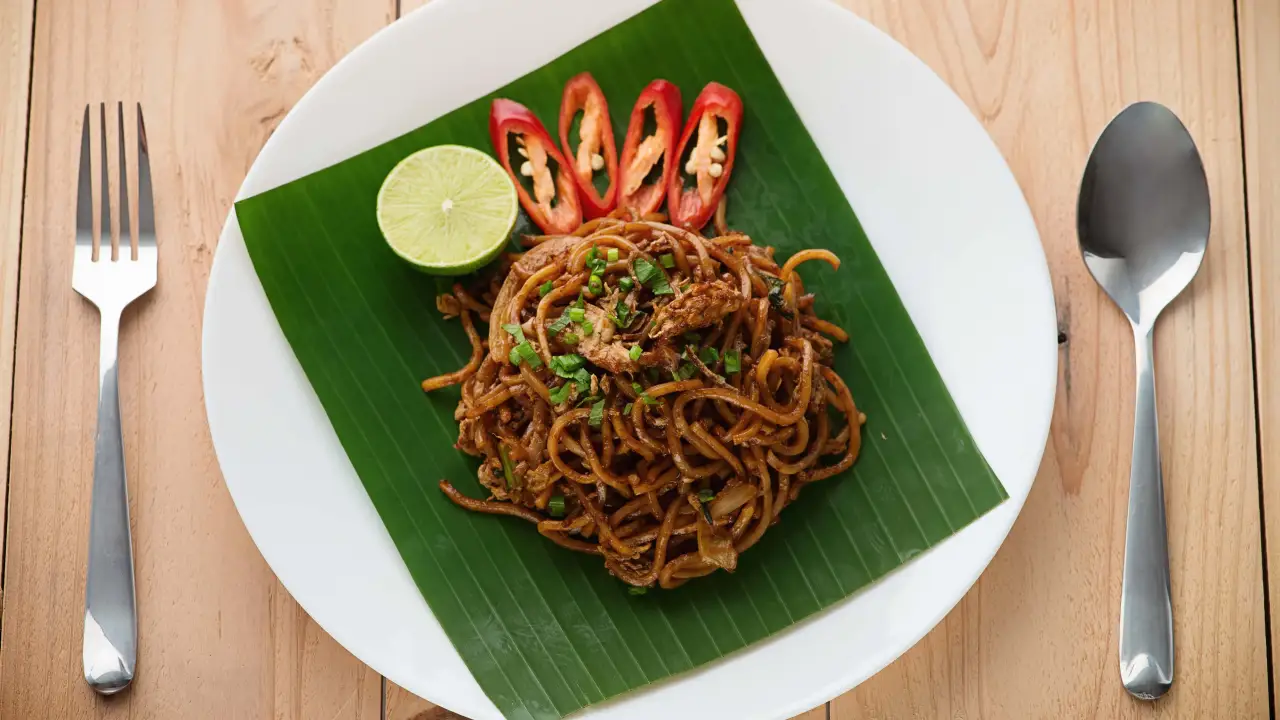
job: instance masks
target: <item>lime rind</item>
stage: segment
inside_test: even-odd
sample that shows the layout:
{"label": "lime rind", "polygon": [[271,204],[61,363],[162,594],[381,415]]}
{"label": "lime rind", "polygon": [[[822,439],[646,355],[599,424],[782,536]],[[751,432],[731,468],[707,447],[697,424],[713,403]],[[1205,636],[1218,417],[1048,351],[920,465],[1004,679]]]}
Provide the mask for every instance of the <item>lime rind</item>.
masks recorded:
{"label": "lime rind", "polygon": [[492,261],[506,244],[517,219],[519,207],[515,187],[504,169],[490,156],[473,148],[457,145],[438,145],[417,151],[404,158],[387,174],[377,196],[377,220],[381,231],[390,248],[399,256],[424,272],[440,275],[463,275]]}

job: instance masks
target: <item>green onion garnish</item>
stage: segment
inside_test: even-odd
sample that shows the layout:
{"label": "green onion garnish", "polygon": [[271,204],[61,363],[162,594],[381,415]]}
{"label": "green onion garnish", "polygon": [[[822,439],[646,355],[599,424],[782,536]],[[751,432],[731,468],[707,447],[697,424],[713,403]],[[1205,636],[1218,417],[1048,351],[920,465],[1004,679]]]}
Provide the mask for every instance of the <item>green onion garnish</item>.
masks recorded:
{"label": "green onion garnish", "polygon": [[701,504],[709,503],[715,498],[715,493],[709,489],[703,489],[698,494],[698,498]]}
{"label": "green onion garnish", "polygon": [[664,268],[670,269],[674,267],[675,263],[673,254],[669,253],[665,253],[659,256],[659,261]]}
{"label": "green onion garnish", "polygon": [[630,276],[622,276],[618,281],[618,285],[621,290],[625,292],[631,291],[634,287],[634,282]]}
{"label": "green onion garnish", "polygon": [[636,277],[644,286],[648,288],[656,295],[673,295],[674,293],[670,286],[667,276],[661,268],[642,258],[637,258],[633,264]]}
{"label": "green onion garnish", "polygon": [[576,307],[570,307],[567,314],[571,321],[577,323],[582,323],[585,319],[585,309]]}
{"label": "green onion garnish", "polygon": [[740,350],[727,350],[724,354],[724,369],[726,373],[736,373],[740,371]]}
{"label": "green onion garnish", "polygon": [[616,326],[620,328],[625,328],[629,326],[634,318],[634,311],[622,300],[617,300],[615,307],[615,313],[613,319]]}
{"label": "green onion garnish", "polygon": [[606,266],[605,260],[599,256],[598,248],[594,246],[588,250],[585,263],[586,267],[594,274],[602,274]]}
{"label": "green onion garnish", "polygon": [[539,295],[544,297],[552,291],[554,287],[553,282],[549,280],[539,287]]}
{"label": "green onion garnish", "polygon": [[619,259],[619,251],[615,248],[608,248],[606,256],[609,263],[617,262]]}
{"label": "green onion garnish", "polygon": [[518,344],[513,348],[513,352],[518,353],[520,360],[522,360],[528,365],[530,369],[536,369],[542,366],[542,361],[533,346],[526,340]]}
{"label": "green onion garnish", "polygon": [[588,423],[592,427],[598,428],[602,425],[605,401],[606,400],[602,399],[592,405],[588,419]]}
{"label": "green onion garnish", "polygon": [[652,406],[660,404],[661,401],[653,398],[647,394],[642,386],[638,383],[632,382],[632,390],[637,394],[639,398],[644,404]]}
{"label": "green onion garnish", "polygon": [[692,362],[681,362],[677,370],[672,373],[675,380],[686,380],[690,379],[696,375],[698,371],[697,367]]}
{"label": "green onion garnish", "polygon": [[624,410],[624,414],[629,415],[632,413],[635,404],[630,402],[625,405]]}
{"label": "green onion garnish", "polygon": [[585,358],[580,355],[571,353],[551,357],[549,367],[556,375],[563,378],[572,379],[575,373],[585,365]]}
{"label": "green onion garnish", "polygon": [[598,274],[594,274],[590,276],[588,284],[588,291],[594,295],[598,295],[602,293],[603,289],[603,281],[601,275]]}
{"label": "green onion garnish", "polygon": [[579,341],[579,337],[574,333],[566,333],[560,338],[563,343],[570,345],[576,345]]}
{"label": "green onion garnish", "polygon": [[503,330],[514,337],[517,342],[524,342],[525,338],[521,326],[517,324],[504,324],[502,326]]}
{"label": "green onion garnish", "polygon": [[590,322],[584,321],[581,325],[581,332],[584,337],[588,337],[592,335],[594,331],[594,326]]}
{"label": "green onion garnish", "polygon": [[548,327],[548,331],[553,335],[557,335],[570,325],[572,321],[567,314],[563,314]]}
{"label": "green onion garnish", "polygon": [[701,349],[698,354],[699,358],[707,365],[713,365],[720,359],[717,350],[713,347],[708,346]]}
{"label": "green onion garnish", "polygon": [[505,445],[499,444],[500,459],[504,475],[508,489],[514,489],[516,486],[516,481],[514,476],[513,467]]}
{"label": "green onion garnish", "polygon": [[553,517],[564,517],[566,510],[565,496],[557,494],[552,496],[548,502],[547,509],[549,514]]}
{"label": "green onion garnish", "polygon": [[549,394],[552,405],[559,405],[568,401],[573,385],[569,381],[559,387],[551,390]]}
{"label": "green onion garnish", "polygon": [[642,354],[642,348],[638,345],[633,345],[629,351],[629,356],[632,361],[638,361]]}

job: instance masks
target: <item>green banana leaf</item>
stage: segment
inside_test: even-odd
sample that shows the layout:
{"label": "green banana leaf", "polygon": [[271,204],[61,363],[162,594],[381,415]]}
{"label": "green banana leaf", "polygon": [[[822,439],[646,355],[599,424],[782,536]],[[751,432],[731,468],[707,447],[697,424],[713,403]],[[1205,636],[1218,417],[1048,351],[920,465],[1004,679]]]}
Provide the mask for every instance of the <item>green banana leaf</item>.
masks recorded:
{"label": "green banana leaf", "polygon": [[[847,201],[732,0],[664,0],[501,89],[363,154],[235,204],[251,259],[281,327],[419,589],[484,691],[509,718],[554,718],[702,665],[754,643],[838,602],[951,535],[1008,497],[973,441],[908,314]],[[457,389],[422,395],[420,380],[463,366],[470,348],[457,322],[444,322],[434,307],[439,282],[410,268],[386,247],[375,221],[375,197],[385,175],[399,160],[417,149],[447,142],[492,151],[486,129],[489,103],[494,96],[517,98],[554,129],[563,82],[582,70],[591,70],[610,101],[617,138],[623,138],[630,106],[648,81],[663,76],[683,89],[686,108],[708,80],[737,89],[746,105],[743,129],[728,197],[729,223],[786,257],[805,247],[829,247],[844,263],[839,272],[811,263],[804,267],[805,285],[817,294],[817,312],[849,330],[851,342],[836,348],[836,367],[868,417],[861,456],[851,471],[808,488],[731,574],[722,571],[674,590],[634,596],[598,560],[556,547],[521,520],[468,513],[453,506],[435,486],[442,476],[476,497],[476,462],[455,450]],[[522,215],[516,233],[530,228]]]}

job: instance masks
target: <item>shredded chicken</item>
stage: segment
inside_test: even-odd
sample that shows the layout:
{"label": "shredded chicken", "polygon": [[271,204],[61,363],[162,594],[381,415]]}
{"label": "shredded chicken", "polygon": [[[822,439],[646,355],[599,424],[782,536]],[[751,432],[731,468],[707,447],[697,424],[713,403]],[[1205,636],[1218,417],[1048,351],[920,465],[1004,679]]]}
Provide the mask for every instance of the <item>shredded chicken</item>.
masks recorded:
{"label": "shredded chicken", "polygon": [[648,335],[656,339],[673,338],[685,332],[709,326],[718,322],[727,315],[738,310],[743,305],[743,299],[737,288],[722,280],[716,280],[711,282],[698,282],[691,285],[688,290],[657,311]]}

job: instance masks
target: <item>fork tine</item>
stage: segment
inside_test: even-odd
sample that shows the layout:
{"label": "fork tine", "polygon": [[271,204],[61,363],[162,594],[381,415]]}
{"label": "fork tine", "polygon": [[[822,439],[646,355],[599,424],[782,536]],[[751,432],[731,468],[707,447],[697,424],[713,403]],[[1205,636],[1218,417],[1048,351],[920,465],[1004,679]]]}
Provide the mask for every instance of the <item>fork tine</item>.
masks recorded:
{"label": "fork tine", "polygon": [[120,177],[119,199],[120,247],[122,252],[127,248],[129,258],[133,259],[133,251],[132,234],[130,230],[130,210],[127,175],[127,156],[124,126],[123,103],[117,101],[118,129],[118,153]]}
{"label": "fork tine", "polygon": [[101,130],[100,137],[101,143],[100,170],[101,182],[100,191],[101,219],[99,252],[107,251],[112,262],[116,259],[112,237],[110,202],[108,159],[107,125],[105,111],[105,103],[99,103]]}
{"label": "fork tine", "polygon": [[154,247],[156,243],[155,233],[151,175],[147,137],[141,105],[138,103],[136,108],[138,128],[137,150],[138,166],[138,221],[139,247],[146,246]]}
{"label": "fork tine", "polygon": [[90,126],[91,121],[90,106],[86,105],[84,112],[78,183],[78,190],[76,220],[77,242],[82,243],[86,241],[91,247],[92,243],[93,221],[93,209]]}

